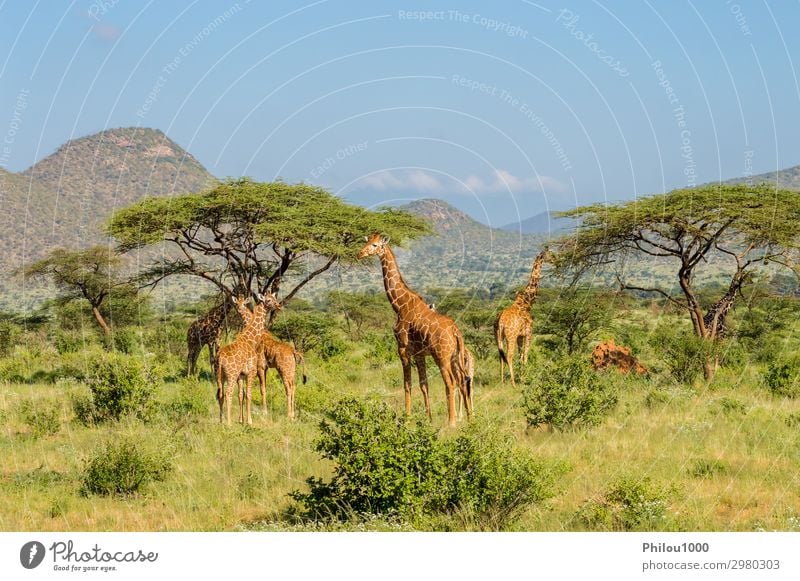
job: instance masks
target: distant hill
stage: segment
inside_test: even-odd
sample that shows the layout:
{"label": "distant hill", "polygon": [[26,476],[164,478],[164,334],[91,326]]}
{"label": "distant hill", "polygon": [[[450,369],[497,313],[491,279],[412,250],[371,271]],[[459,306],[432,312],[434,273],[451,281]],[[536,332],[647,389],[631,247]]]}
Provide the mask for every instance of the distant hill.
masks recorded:
{"label": "distant hill", "polygon": [[[436,199],[421,199],[399,207],[423,218],[431,224],[436,234],[413,241],[407,248],[394,247],[403,276],[409,285],[420,293],[433,288],[466,288],[483,289],[521,286],[526,282],[534,257],[542,245],[542,238],[534,235],[514,233],[486,226],[444,201]],[[333,287],[351,290],[357,289],[382,291],[381,271],[376,261],[367,261],[368,267],[344,269],[336,279],[332,277],[314,284],[328,289]]]}
{"label": "distant hill", "polygon": [[800,165],[781,170],[759,174],[753,176],[737,178],[725,181],[728,183],[760,183],[764,182],[771,183],[777,183],[778,187],[786,189],[796,190],[800,190]]}
{"label": "distant hill", "polygon": [[526,234],[535,234],[546,237],[556,237],[570,232],[574,230],[576,225],[576,221],[569,218],[557,218],[550,212],[542,212],[524,220],[508,224],[502,227],[503,230],[514,232],[520,232]]}
{"label": "distant hill", "polygon": [[5,272],[37,259],[56,246],[74,247],[83,246],[103,241],[102,226],[115,209],[124,207],[147,195],[161,196],[201,189],[214,179],[195,158],[158,130],[132,127],[108,130],[82,138],[69,141],[52,154],[21,173],[0,172],[0,270]]}

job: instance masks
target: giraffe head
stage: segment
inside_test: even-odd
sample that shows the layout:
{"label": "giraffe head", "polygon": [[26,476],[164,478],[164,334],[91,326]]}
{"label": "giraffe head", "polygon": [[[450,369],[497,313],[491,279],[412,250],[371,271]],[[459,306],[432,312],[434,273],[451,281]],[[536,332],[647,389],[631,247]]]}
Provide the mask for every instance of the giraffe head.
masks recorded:
{"label": "giraffe head", "polygon": [[267,311],[278,311],[282,309],[282,305],[274,293],[268,293],[264,295],[259,293],[256,296],[259,303],[262,304]]}
{"label": "giraffe head", "polygon": [[385,237],[377,233],[373,233],[373,234],[365,238],[366,244],[357,255],[357,259],[361,260],[366,257],[375,255],[382,256],[389,241],[389,237]]}
{"label": "giraffe head", "polygon": [[247,305],[248,298],[245,296],[232,296],[231,299],[238,312],[242,318],[246,325],[253,314],[252,313]]}

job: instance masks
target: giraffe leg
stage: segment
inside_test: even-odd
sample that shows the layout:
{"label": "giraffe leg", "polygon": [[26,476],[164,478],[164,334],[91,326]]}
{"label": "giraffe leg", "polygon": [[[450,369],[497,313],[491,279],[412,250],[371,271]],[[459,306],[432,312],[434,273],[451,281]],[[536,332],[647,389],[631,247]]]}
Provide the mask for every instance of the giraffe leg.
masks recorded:
{"label": "giraffe leg", "polygon": [[426,367],[426,357],[422,355],[415,356],[415,361],[417,368],[419,377],[420,389],[422,393],[427,416],[432,421],[431,407],[430,405],[428,381]]}
{"label": "giraffe leg", "polygon": [[194,344],[190,344],[188,348],[187,365],[187,377],[191,377],[195,375],[196,369],[196,361],[198,357],[199,353]]}
{"label": "giraffe leg", "polygon": [[252,400],[252,386],[254,379],[255,373],[251,371],[247,374],[246,383],[246,396],[247,418],[247,424],[252,426],[252,406],[251,408]]}
{"label": "giraffe leg", "polygon": [[227,425],[231,426],[232,403],[232,399],[233,393],[234,383],[238,384],[238,379],[234,379],[233,377],[229,376],[227,382],[225,393],[226,406],[227,416]]}
{"label": "giraffe leg", "polygon": [[225,393],[224,391],[222,366],[220,365],[217,369],[216,374],[217,388],[218,386],[217,396],[219,407],[219,415],[220,423],[224,422],[223,421],[223,406],[225,399],[224,395]]}
{"label": "giraffe leg", "polygon": [[262,403],[262,408],[265,416],[267,412],[266,389],[266,366],[260,364],[258,367],[257,372],[259,383],[261,397]]}
{"label": "giraffe leg", "polygon": [[212,373],[215,368],[215,364],[217,355],[217,351],[215,343],[209,343],[208,346],[210,366]]}
{"label": "giraffe leg", "polygon": [[278,370],[285,389],[287,400],[287,416],[291,421],[295,416],[294,404],[295,388],[294,376],[295,378],[295,370],[287,366],[281,366]]}
{"label": "giraffe leg", "polygon": [[521,352],[522,360],[523,365],[527,365],[528,360],[528,356],[530,348],[531,338],[531,331],[528,329],[523,338],[523,344]]}
{"label": "giraffe leg", "polygon": [[450,427],[456,427],[456,420],[455,397],[454,388],[455,380],[454,375],[447,365],[443,363],[441,367],[442,376],[445,384],[448,413],[448,423]]}
{"label": "giraffe leg", "polygon": [[400,353],[400,357],[403,370],[404,391],[405,401],[405,407],[406,415],[411,415],[411,385],[412,381],[411,376],[411,359],[403,348]]}
{"label": "giraffe leg", "polygon": [[509,339],[507,342],[508,349],[506,355],[506,362],[508,366],[512,387],[515,387],[515,381],[513,367],[513,363],[516,349],[517,345],[517,341]]}
{"label": "giraffe leg", "polygon": [[243,405],[244,401],[244,390],[241,379],[241,375],[237,380],[237,386],[239,406],[239,423],[244,423],[244,409]]}

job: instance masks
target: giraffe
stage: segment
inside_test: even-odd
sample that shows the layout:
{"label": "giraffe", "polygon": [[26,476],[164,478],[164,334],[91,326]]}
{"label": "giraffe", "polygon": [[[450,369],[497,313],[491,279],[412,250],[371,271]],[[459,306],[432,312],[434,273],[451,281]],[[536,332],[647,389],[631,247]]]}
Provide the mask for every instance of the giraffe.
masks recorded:
{"label": "giraffe", "polygon": [[195,376],[197,371],[196,364],[202,347],[207,344],[210,358],[211,370],[215,368],[216,355],[219,347],[219,342],[224,324],[232,305],[229,301],[223,299],[223,302],[210,310],[207,314],[193,322],[187,330],[187,344],[188,348],[187,367],[187,376]]}
{"label": "giraffe", "polygon": [[[530,346],[533,321],[530,312],[531,306],[537,298],[542,267],[545,261],[551,259],[552,254],[547,246],[535,258],[527,285],[516,297],[514,302],[500,313],[494,324],[494,331],[500,356],[501,382],[504,382],[504,363],[508,365],[512,386],[515,386],[515,381],[513,367],[513,360],[516,348],[521,347],[521,363],[526,365]],[[504,341],[507,346],[504,350]]]}
{"label": "giraffe", "polygon": [[[474,401],[472,401],[474,381],[474,357],[469,348],[465,346],[465,361],[466,365],[465,370],[465,376],[467,384],[467,391],[471,400],[470,404],[474,412]],[[457,390],[455,393],[457,404],[457,413],[460,420],[463,416],[463,401],[461,395],[461,391]],[[431,311],[436,311],[436,307],[435,303],[429,303],[428,306]]]}
{"label": "giraffe", "polygon": [[724,295],[710,307],[704,317],[704,324],[707,336],[712,339],[720,339],[725,336],[727,329],[725,324],[728,313],[733,306],[737,295],[741,295],[741,288],[749,279],[748,274],[741,268],[734,276],[728,289]]}
{"label": "giraffe", "polygon": [[[238,391],[240,411],[240,422],[244,424],[244,414],[243,399],[246,398],[247,412],[247,423],[252,425],[251,406],[252,383],[257,371],[257,345],[267,317],[267,311],[279,310],[281,306],[274,294],[258,295],[258,301],[251,316],[244,328],[237,336],[233,342],[221,348],[218,353],[216,369],[216,378],[218,390],[217,394],[220,410],[220,422],[223,422],[223,406],[227,401],[227,424],[231,424],[231,412],[233,385],[238,383],[243,373],[246,378],[246,392],[240,386]],[[239,297],[234,299],[237,310],[247,309],[245,304],[246,298]]]}
{"label": "giraffe", "polygon": [[[268,330],[264,329],[261,333],[256,346],[257,360],[257,374],[259,381],[262,404],[265,414],[267,409],[266,396],[266,371],[270,368],[276,368],[283,384],[287,398],[287,417],[293,420],[295,416],[295,394],[296,368],[297,364],[304,365],[304,359],[303,354],[295,349],[291,344],[279,340],[271,334]],[[244,321],[248,322],[254,316],[246,305],[242,305],[236,305]],[[304,384],[308,381],[304,372],[302,378]]]}
{"label": "giraffe", "polygon": [[448,422],[451,427],[456,424],[455,388],[460,390],[466,406],[468,419],[472,416],[472,400],[466,375],[467,363],[463,336],[453,320],[431,309],[421,297],[407,286],[400,272],[394,255],[388,244],[390,239],[375,233],[365,238],[366,244],[356,256],[360,260],[377,254],[382,268],[385,291],[389,301],[397,316],[394,330],[403,371],[406,415],[411,413],[411,368],[412,360],[416,363],[427,416],[431,418],[426,365],[426,356],[432,356],[440,370],[445,384],[448,412]]}

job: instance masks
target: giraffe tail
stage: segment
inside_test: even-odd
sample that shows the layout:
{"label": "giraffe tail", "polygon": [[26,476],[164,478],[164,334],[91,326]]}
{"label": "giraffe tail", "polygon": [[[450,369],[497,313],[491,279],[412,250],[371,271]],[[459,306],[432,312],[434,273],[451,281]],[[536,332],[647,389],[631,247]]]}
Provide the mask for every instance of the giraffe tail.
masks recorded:
{"label": "giraffe tail", "polygon": [[503,330],[502,326],[498,324],[495,328],[495,333],[498,351],[502,363],[509,365],[508,361],[507,356],[503,347],[503,340],[502,338],[503,334]]}
{"label": "giraffe tail", "polygon": [[307,377],[305,371],[305,363],[303,354],[295,349],[294,354],[296,363],[302,366],[302,380],[303,384],[307,384]]}

